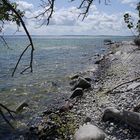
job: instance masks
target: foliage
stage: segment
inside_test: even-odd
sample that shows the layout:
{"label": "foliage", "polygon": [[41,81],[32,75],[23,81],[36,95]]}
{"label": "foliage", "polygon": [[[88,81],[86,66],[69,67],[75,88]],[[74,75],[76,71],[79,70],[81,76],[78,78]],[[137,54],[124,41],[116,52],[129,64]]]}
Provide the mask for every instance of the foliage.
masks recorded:
{"label": "foliage", "polygon": [[[17,26],[20,26],[20,19],[18,17],[11,9],[7,4],[6,5],[4,0],[0,0],[0,20],[2,23],[1,27],[0,28],[0,32],[2,32],[2,29],[6,20],[7,21],[15,22]],[[18,13],[22,18],[24,15],[24,10],[23,12],[18,9],[17,6],[19,6],[15,3],[10,3],[14,9],[18,12]],[[6,0],[6,2],[10,2],[8,1]]]}
{"label": "foliage", "polygon": [[140,38],[135,38],[134,41],[135,44],[140,47]]}
{"label": "foliage", "polygon": [[137,5],[136,9],[138,12],[138,18],[139,18],[136,24],[135,25],[131,15],[128,13],[127,12],[124,16],[124,20],[127,25],[128,28],[132,30],[133,28],[135,31],[135,28],[138,33],[138,38],[140,38],[140,1]]}

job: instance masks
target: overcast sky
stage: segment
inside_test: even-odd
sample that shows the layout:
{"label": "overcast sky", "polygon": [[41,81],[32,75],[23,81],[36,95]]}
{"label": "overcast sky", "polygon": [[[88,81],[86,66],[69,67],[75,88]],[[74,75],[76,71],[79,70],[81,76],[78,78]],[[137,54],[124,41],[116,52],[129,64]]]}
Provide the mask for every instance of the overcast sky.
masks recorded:
{"label": "overcast sky", "polygon": [[[136,9],[135,11],[136,3],[140,1],[138,0],[111,0],[111,2],[109,5],[105,5],[103,1],[100,5],[97,1],[99,0],[95,1],[94,5],[91,6],[90,11],[90,12],[87,18],[83,21],[79,18],[78,20],[79,11],[80,12],[77,8],[80,3],[81,0],[74,0],[77,2],[69,2],[69,0],[56,0],[55,11],[55,12],[50,22],[50,26],[45,26],[45,25],[39,28],[38,28],[41,23],[41,21],[39,22],[34,19],[30,18],[41,12],[41,8],[39,7],[40,1],[38,0],[15,0],[18,4],[20,9],[25,11],[25,16],[26,18],[24,20],[30,33],[30,34],[35,35],[132,35],[132,33],[127,29],[126,25],[123,20],[123,14],[127,12],[131,13],[132,16],[134,20],[138,19]],[[16,31],[16,26],[12,23],[9,24],[11,25],[6,25],[4,30],[6,35],[7,34],[12,34]],[[20,32],[15,34],[24,34],[22,28],[20,28]]]}

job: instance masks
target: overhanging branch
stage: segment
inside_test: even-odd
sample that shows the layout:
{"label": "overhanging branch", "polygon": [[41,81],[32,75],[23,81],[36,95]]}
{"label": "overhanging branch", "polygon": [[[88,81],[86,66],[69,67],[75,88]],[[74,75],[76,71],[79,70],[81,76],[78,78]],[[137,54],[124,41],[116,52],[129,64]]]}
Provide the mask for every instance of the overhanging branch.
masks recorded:
{"label": "overhanging branch", "polygon": [[[29,67],[30,68],[30,72],[33,72],[33,65],[32,67],[33,63],[33,57],[34,47],[32,39],[28,31],[24,22],[22,18],[13,6],[6,0],[2,0],[4,4],[8,6],[11,10],[17,17],[20,21],[23,28],[29,40],[30,44],[28,45],[27,46],[20,56],[16,65],[12,74],[13,77],[14,75],[16,70],[21,59],[23,55],[27,50],[29,47],[30,45],[31,47],[31,55]],[[27,70],[26,67],[25,69]]]}
{"label": "overhanging branch", "polygon": [[[45,24],[48,25],[50,22],[50,20],[54,12],[54,8],[55,0],[48,0],[48,2],[45,2],[44,0],[40,0],[42,1],[42,4],[40,6],[45,10],[43,11],[33,18],[35,18],[39,20],[39,21],[43,19],[44,20],[41,25],[41,26]],[[47,15],[47,17],[44,16]]]}

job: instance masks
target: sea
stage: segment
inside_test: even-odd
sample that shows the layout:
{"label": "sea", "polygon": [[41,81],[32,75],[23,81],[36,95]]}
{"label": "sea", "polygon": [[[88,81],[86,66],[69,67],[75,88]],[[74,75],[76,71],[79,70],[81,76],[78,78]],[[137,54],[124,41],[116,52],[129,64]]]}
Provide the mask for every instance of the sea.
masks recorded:
{"label": "sea", "polygon": [[128,41],[134,38],[130,36],[95,36],[77,35],[75,36],[65,35],[62,36],[32,36],[34,47],[35,47],[33,65],[33,74],[28,71],[23,74],[19,74],[23,69],[29,65],[30,61],[30,55],[31,49],[29,48],[21,60],[17,69],[15,73],[14,77],[11,76],[18,59],[20,55],[25,48],[29,43],[27,36],[4,36],[4,37],[9,47],[8,49],[2,40],[0,40],[0,103],[5,105],[11,109],[15,110],[18,105],[25,101],[29,104],[29,109],[24,111],[23,116],[20,116],[21,122],[23,119],[25,124],[26,123],[33,118],[34,115],[48,109],[51,106],[57,106],[60,104],[71,95],[71,88],[69,84],[70,79],[68,78],[76,73],[86,71],[89,67],[93,65],[95,61],[94,56],[96,53],[100,54],[105,53],[108,49],[104,45],[104,39],[110,39],[117,42],[124,41]]}

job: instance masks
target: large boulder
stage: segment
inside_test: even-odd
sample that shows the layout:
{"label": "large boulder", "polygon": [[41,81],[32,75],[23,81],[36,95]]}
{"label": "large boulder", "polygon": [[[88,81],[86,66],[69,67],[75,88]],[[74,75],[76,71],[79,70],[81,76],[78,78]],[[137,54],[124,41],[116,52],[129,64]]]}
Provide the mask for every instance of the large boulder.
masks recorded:
{"label": "large boulder", "polygon": [[120,111],[113,107],[109,107],[107,108],[106,108],[102,117],[102,120],[105,121],[109,121],[113,119],[117,119],[115,118],[120,119],[121,116]]}
{"label": "large boulder", "polygon": [[75,98],[76,97],[82,97],[84,92],[83,93],[83,89],[81,88],[76,88],[73,92],[70,98],[71,99]]}
{"label": "large boulder", "polygon": [[77,88],[87,89],[91,87],[91,83],[89,82],[85,79],[81,77],[79,77],[77,81],[72,90],[75,90]]}
{"label": "large boulder", "polygon": [[80,127],[76,132],[74,136],[74,139],[77,140],[104,140],[105,139],[105,135],[104,132],[97,127],[91,124],[85,124],[87,125],[80,126]]}
{"label": "large boulder", "polygon": [[135,129],[140,131],[140,113],[130,111],[124,110],[120,111],[114,108],[107,108],[104,112],[102,120],[105,121],[120,120],[118,121],[124,122]]}

